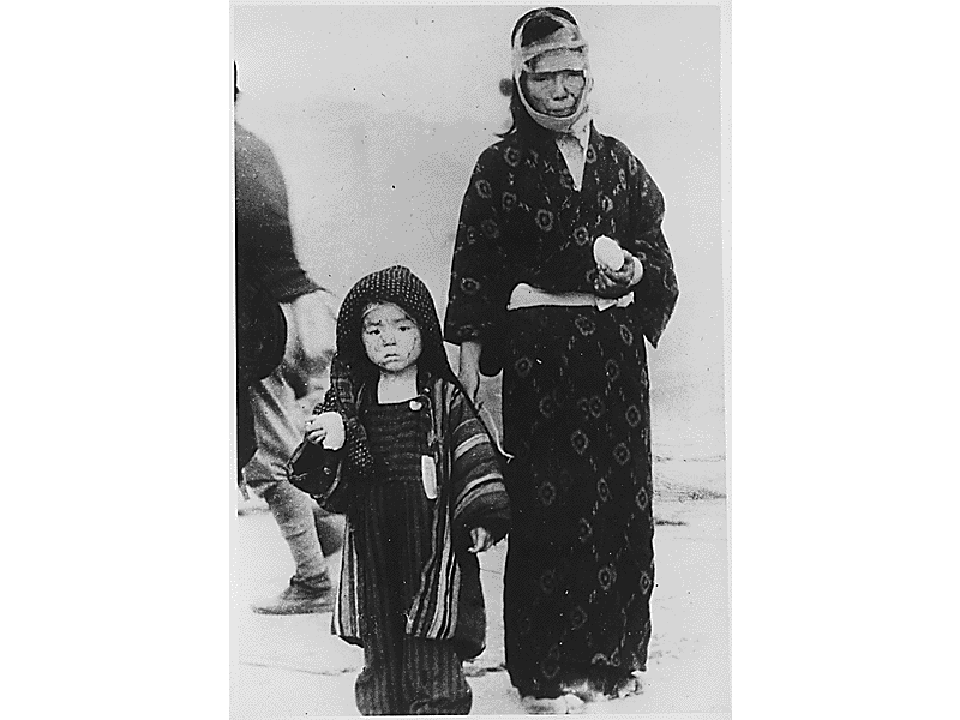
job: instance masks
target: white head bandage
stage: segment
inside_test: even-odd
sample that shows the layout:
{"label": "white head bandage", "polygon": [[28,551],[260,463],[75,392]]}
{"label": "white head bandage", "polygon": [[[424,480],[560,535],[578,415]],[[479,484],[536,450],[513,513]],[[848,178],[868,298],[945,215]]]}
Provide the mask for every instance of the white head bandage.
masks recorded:
{"label": "white head bandage", "polygon": [[[589,68],[587,43],[583,38],[578,27],[567,19],[548,10],[544,9],[533,14],[518,28],[514,36],[512,51],[512,71],[522,104],[532,119],[546,129],[562,133],[569,132],[572,126],[586,114],[589,106],[588,99],[593,83]],[[523,91],[521,80],[523,73],[542,72],[559,72],[564,70],[582,72],[585,82],[577,103],[570,115],[565,117],[557,117],[540,113],[533,109]],[[548,18],[562,26],[548,36],[525,46],[521,45],[524,30],[529,22],[540,18]]]}

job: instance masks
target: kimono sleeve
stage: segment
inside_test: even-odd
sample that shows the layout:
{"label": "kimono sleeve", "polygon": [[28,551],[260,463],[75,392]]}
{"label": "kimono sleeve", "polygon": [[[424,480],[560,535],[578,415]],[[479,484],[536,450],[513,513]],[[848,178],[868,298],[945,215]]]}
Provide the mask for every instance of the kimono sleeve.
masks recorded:
{"label": "kimono sleeve", "polygon": [[[342,462],[346,449],[328,450],[303,438],[287,465],[287,477],[290,483],[302,491],[312,496],[322,507],[342,513],[345,509],[340,506],[344,498],[344,485],[342,475]],[[326,392],[324,400],[314,408],[314,413],[335,411],[334,390]]]}
{"label": "kimono sleeve", "polygon": [[642,280],[634,287],[635,301],[632,307],[643,333],[652,345],[656,347],[676,304],[679,293],[672,257],[661,227],[665,211],[665,202],[662,194],[650,175],[636,157],[630,154],[628,158],[630,179],[631,229],[628,239],[628,250],[639,260],[643,267]]}
{"label": "kimono sleeve", "polygon": [[471,404],[459,390],[454,390],[449,400],[450,408],[448,419],[449,448],[452,454],[451,471],[454,503],[453,514],[457,532],[466,533],[477,527],[483,527],[491,534],[495,542],[503,538],[508,531],[510,522],[509,501],[502,474],[502,460],[486,427]]}
{"label": "kimono sleeve", "polygon": [[324,412],[329,411],[337,412],[343,417],[345,432],[344,459],[344,468],[356,480],[370,479],[373,471],[373,458],[367,442],[366,430],[360,421],[358,403],[361,390],[355,383],[351,373],[338,354],[331,360],[330,379],[330,388],[327,392],[320,411]]}
{"label": "kimono sleeve", "polygon": [[503,278],[508,264],[503,243],[504,224],[502,220],[500,187],[505,165],[500,152],[493,146],[482,153],[476,164],[463,198],[453,254],[449,293],[444,325],[444,340],[458,345],[464,341],[482,341],[494,331],[507,304],[506,289]]}
{"label": "kimono sleeve", "polygon": [[365,429],[359,420],[356,405],[356,393],[347,371],[335,355],[331,368],[331,385],[324,398],[314,409],[314,413],[337,412],[343,417],[345,432],[345,442],[342,448],[335,451],[328,450],[303,440],[288,464],[288,478],[293,485],[315,497],[322,506],[331,511],[350,514],[357,484],[369,479],[373,471],[373,459],[367,442]]}

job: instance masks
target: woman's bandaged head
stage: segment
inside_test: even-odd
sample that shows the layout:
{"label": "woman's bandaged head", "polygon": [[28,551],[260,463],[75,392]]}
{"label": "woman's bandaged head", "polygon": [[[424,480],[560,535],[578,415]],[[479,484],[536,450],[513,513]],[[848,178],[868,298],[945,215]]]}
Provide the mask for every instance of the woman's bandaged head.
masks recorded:
{"label": "woman's bandaged head", "polygon": [[[544,8],[530,13],[519,22],[512,35],[512,72],[522,103],[529,114],[539,125],[556,132],[568,132],[573,125],[585,115],[588,109],[588,97],[593,83],[588,60],[588,46],[575,22],[554,8]],[[532,107],[525,93],[521,79],[524,73],[551,73],[565,71],[583,73],[584,85],[575,106],[569,115],[560,117],[540,113]],[[533,30],[538,26],[548,28],[548,34],[526,31]]]}

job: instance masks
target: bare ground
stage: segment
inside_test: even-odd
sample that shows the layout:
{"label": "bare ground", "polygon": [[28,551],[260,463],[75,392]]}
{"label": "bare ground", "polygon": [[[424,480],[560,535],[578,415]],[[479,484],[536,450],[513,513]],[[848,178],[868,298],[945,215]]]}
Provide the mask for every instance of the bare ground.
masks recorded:
{"label": "bare ground", "polygon": [[[589,714],[730,713],[730,612],[727,517],[723,459],[672,460],[657,459],[655,491],[657,582],[652,601],[654,630],[643,694],[588,706]],[[252,614],[249,603],[281,590],[292,571],[292,562],[273,521],[257,501],[241,503],[232,556],[232,626],[231,719],[357,715],[352,684],[363,663],[361,650],[346,644],[330,634],[331,614],[279,617]],[[503,666],[502,590],[503,545],[482,556],[483,581],[488,604],[488,649],[467,668],[475,696],[472,714],[523,714]]]}

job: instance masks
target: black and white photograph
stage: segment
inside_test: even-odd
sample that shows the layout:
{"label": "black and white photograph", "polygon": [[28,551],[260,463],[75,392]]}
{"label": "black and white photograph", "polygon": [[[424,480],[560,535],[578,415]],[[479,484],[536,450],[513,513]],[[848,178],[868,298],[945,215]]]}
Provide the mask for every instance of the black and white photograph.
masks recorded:
{"label": "black and white photograph", "polygon": [[235,201],[236,414],[235,525],[230,548],[231,611],[230,717],[237,720],[348,715],[692,714],[728,717],[731,710],[730,474],[728,470],[729,228],[723,224],[729,137],[722,55],[729,36],[729,4],[535,6],[233,3],[230,11]]}
{"label": "black and white photograph", "polygon": [[956,4],[691,0],[566,5],[288,0],[139,3],[13,3],[4,15],[5,330],[3,575],[5,668],[0,717],[279,720],[367,715],[602,715],[668,719],[947,718],[956,704],[956,407],[957,205]]}

